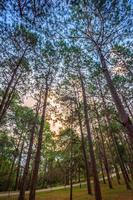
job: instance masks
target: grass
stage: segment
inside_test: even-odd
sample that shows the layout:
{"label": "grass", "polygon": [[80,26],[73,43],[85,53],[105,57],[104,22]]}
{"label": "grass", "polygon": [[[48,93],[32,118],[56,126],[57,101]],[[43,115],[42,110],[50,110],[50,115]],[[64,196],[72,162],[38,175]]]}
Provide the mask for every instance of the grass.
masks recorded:
{"label": "grass", "polygon": [[[103,200],[133,200],[133,189],[132,190],[127,190],[124,184],[118,185],[114,179],[114,189],[109,189],[107,185],[101,184],[101,185]],[[37,193],[36,198],[36,200],[69,200],[69,189],[63,189],[59,190],[53,191],[52,190],[48,192],[43,192]],[[77,187],[73,188],[73,200],[94,200],[94,194],[93,196],[89,195],[87,195],[86,188],[85,184],[82,188]],[[2,197],[0,200],[17,200],[17,197],[7,197],[9,198]],[[132,183],[132,188],[133,188],[133,184]]]}

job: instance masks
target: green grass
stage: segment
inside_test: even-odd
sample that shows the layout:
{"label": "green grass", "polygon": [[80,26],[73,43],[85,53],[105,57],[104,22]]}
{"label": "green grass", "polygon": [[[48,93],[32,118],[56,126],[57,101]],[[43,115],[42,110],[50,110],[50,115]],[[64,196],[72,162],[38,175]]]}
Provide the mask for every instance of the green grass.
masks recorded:
{"label": "green grass", "polygon": [[[118,185],[114,179],[114,189],[109,189],[107,185],[101,184],[103,200],[133,200],[133,189],[131,191],[126,189],[125,185],[124,184]],[[36,198],[36,200],[69,200],[69,189],[62,189],[60,190],[53,191],[47,192],[43,192],[37,193]],[[75,187],[73,190],[73,200],[94,200],[94,193],[93,196],[89,195],[88,197],[86,190],[86,186],[85,185],[81,187],[83,188]],[[0,198],[0,200],[17,200],[17,198],[15,197],[10,197],[6,198]],[[133,184],[132,183],[132,188],[133,188]]]}

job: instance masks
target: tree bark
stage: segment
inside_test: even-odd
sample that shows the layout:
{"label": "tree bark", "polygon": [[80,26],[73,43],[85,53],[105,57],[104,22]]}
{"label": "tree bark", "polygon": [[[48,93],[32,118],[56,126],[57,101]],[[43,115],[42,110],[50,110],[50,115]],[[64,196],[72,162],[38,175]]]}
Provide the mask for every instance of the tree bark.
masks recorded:
{"label": "tree bark", "polygon": [[70,200],[74,199],[73,198],[73,186],[72,173],[72,169],[70,169]]}
{"label": "tree bark", "polygon": [[14,78],[17,72],[17,70],[19,66],[18,66],[15,68],[10,81],[9,82],[7,87],[4,93],[0,106],[0,122],[2,119],[1,113],[2,115],[3,108],[5,104],[5,102],[8,96],[8,94],[14,80]]}
{"label": "tree bark", "polygon": [[103,165],[101,155],[100,151],[98,154],[99,154],[99,162],[101,169],[102,175],[103,183],[106,184],[106,182],[105,178]]}
{"label": "tree bark", "polygon": [[101,190],[99,180],[97,169],[95,157],[94,152],[92,139],[92,135],[90,129],[89,119],[88,114],[88,108],[87,104],[86,93],[83,80],[82,75],[79,69],[79,75],[81,84],[82,92],[83,101],[84,105],[84,109],[85,121],[87,132],[88,139],[90,150],[90,154],[92,166],[94,180],[94,184],[95,198],[97,200],[102,200]]}
{"label": "tree bark", "polygon": [[78,170],[78,181],[80,185],[80,189],[81,187],[81,170],[79,165]]}
{"label": "tree bark", "polygon": [[38,114],[40,106],[40,100],[39,98],[39,102],[36,108],[36,112],[33,124],[33,126],[30,132],[30,141],[27,154],[26,163],[24,169],[23,175],[21,181],[20,187],[20,191],[19,195],[18,200],[24,200],[25,198],[25,192],[27,185],[27,180],[29,169],[30,159],[31,161],[32,149],[34,140],[34,136],[37,123]]}
{"label": "tree bark", "polygon": [[132,143],[133,143],[133,125],[128,115],[125,110],[120,98],[119,97],[115,87],[114,86],[109,72],[107,67],[105,59],[100,48],[98,46],[97,51],[101,62],[103,73],[105,77],[109,88],[113,99],[115,104],[118,111],[119,117],[122,124],[126,129],[127,131],[127,133]]}
{"label": "tree bark", "polygon": [[10,169],[10,170],[7,181],[6,190],[7,191],[9,191],[11,189],[10,184],[11,182],[11,178],[13,173],[15,162],[17,157],[15,155]]}
{"label": "tree bark", "polygon": [[21,77],[22,73],[21,73],[14,84],[11,90],[10,92],[9,90],[9,94],[8,94],[3,106],[3,107],[0,114],[0,124],[1,122],[1,121],[5,115],[5,114],[7,111],[12,101],[16,86],[17,85],[19,80]]}
{"label": "tree bark", "polygon": [[82,147],[84,159],[86,172],[87,184],[87,188],[88,194],[92,194],[91,184],[90,179],[90,172],[87,158],[85,146],[84,134],[83,133],[82,124],[81,117],[79,111],[78,112],[78,116],[80,131],[81,137]]}
{"label": "tree bark", "polygon": [[[28,47],[29,46],[27,46],[24,51],[15,68],[11,77],[11,79],[10,79],[8,84],[5,90],[2,100],[0,104],[0,115],[1,115],[1,114],[3,110],[4,104],[5,106],[5,101],[6,101],[10,90],[13,83],[15,77],[17,73],[19,67],[25,54]],[[0,117],[0,123],[2,119],[2,116],[1,116]]]}
{"label": "tree bark", "polygon": [[95,100],[93,98],[93,103],[95,111],[97,118],[99,128],[100,138],[101,136],[102,149],[103,159],[106,172],[107,176],[108,184],[110,189],[112,189],[113,188],[111,179],[109,170],[109,166],[106,154],[106,152],[104,143],[103,134],[101,129],[100,120],[99,114],[96,106]]}
{"label": "tree bark", "polygon": [[34,136],[37,123],[38,115],[40,107],[41,99],[42,91],[41,89],[38,102],[36,108],[36,112],[32,128],[30,132],[30,142],[28,150],[26,162],[23,175],[21,182],[20,191],[19,198],[17,199],[22,200],[26,199],[25,198],[25,191],[27,187],[27,179],[29,170],[29,166],[31,158],[33,144],[34,140]]}
{"label": "tree bark", "polygon": [[120,165],[121,171],[123,175],[124,180],[127,188],[128,189],[129,189],[130,191],[131,187],[129,183],[130,180],[129,179],[128,174],[123,162],[119,153],[118,149],[114,136],[110,130],[110,133],[113,143],[114,146],[116,151],[118,160]]}
{"label": "tree bark", "polygon": [[105,116],[107,127],[108,127],[107,131],[109,138],[110,136],[113,143],[113,145],[115,149],[116,153],[120,166],[122,172],[126,187],[128,188],[126,189],[131,189],[130,185],[128,181],[129,181],[128,179],[128,175],[122,160],[121,159],[118,149],[114,136],[112,132],[109,127],[110,127],[110,123],[109,114],[107,110],[106,102],[103,94],[102,91],[100,84],[100,81],[99,84],[100,88],[99,86],[102,101],[102,105],[105,110]]}
{"label": "tree bark", "polygon": [[[70,158],[70,200],[74,199],[73,198],[73,162],[72,164],[73,160],[73,155],[72,157],[73,149],[73,142],[71,138],[71,145]],[[73,121],[73,120],[72,119],[72,121]]]}
{"label": "tree bark", "polygon": [[[129,144],[124,142],[127,142],[124,140],[126,139],[121,136],[123,135],[119,133],[118,132],[120,141],[124,148],[126,156],[129,160],[128,163],[125,163],[125,167],[127,168],[127,171],[129,171],[129,175],[130,173],[132,180],[133,178],[133,155],[131,151],[130,150],[129,146],[126,146]],[[128,178],[129,180],[130,182],[130,178]],[[122,155],[121,156],[122,158]]]}
{"label": "tree bark", "polygon": [[15,183],[14,190],[17,190],[18,188],[18,182],[19,178],[20,168],[22,156],[22,154],[24,146],[24,140],[23,140],[21,148],[19,157],[18,162],[17,170]]}
{"label": "tree bark", "polygon": [[21,132],[18,143],[15,149],[15,152],[13,160],[9,173],[6,187],[6,191],[8,191],[10,187],[11,178],[13,173],[15,163],[18,155],[17,155],[19,147],[20,147],[21,137],[22,139],[22,134]]}
{"label": "tree bark", "polygon": [[127,108],[128,111],[131,117],[132,119],[133,117],[133,113],[132,113],[130,108],[127,102],[127,101],[126,97],[122,94],[121,93],[122,98],[126,108]]}
{"label": "tree bark", "polygon": [[[114,167],[117,180],[118,184],[120,185],[121,184],[120,181],[120,177],[119,170],[117,166],[116,161],[114,159],[114,152],[113,154],[111,147],[110,149],[111,144],[110,140],[109,142],[107,142],[108,149],[111,155],[112,161]],[[109,137],[108,138],[109,140]]]}
{"label": "tree bark", "polygon": [[46,87],[44,100],[43,105],[43,107],[42,114],[40,127],[38,135],[38,140],[37,149],[35,157],[34,166],[32,176],[30,189],[29,200],[35,200],[35,191],[37,182],[38,174],[39,167],[41,154],[42,141],[43,137],[43,133],[45,122],[46,107],[47,103],[48,89],[48,87]]}

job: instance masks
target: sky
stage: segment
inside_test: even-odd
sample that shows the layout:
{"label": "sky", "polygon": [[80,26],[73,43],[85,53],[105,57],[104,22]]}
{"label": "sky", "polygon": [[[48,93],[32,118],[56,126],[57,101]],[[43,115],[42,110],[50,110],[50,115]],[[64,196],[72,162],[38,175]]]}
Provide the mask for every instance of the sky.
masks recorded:
{"label": "sky", "polygon": [[[54,112],[52,111],[50,111],[48,112],[50,116],[50,119],[48,116],[48,122],[50,123],[50,127],[52,131],[57,133],[59,132],[61,128],[63,128],[62,124],[60,120],[57,120],[56,115],[56,110],[58,110],[58,113],[62,113],[63,111],[60,105],[58,104],[60,103],[57,104],[54,98],[53,99],[49,99],[49,101],[50,105],[54,108]],[[23,102],[24,106],[26,106],[32,108],[33,108],[35,104],[35,100],[29,95],[28,95],[24,97]]]}

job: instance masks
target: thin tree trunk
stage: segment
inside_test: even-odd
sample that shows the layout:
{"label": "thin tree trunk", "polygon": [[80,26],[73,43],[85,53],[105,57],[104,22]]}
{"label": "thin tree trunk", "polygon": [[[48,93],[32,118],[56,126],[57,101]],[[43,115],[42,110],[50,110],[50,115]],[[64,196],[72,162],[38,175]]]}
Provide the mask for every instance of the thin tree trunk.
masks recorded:
{"label": "thin tree trunk", "polygon": [[42,184],[42,188],[46,187],[47,188],[46,184],[45,186],[46,181],[45,178],[47,171],[46,173],[47,169],[47,157],[44,164],[44,171]]}
{"label": "thin tree trunk", "polygon": [[[111,141],[110,144],[107,142],[108,149],[111,155],[112,161],[114,167],[117,180],[118,184],[122,184],[120,182],[120,177],[119,170],[117,166],[116,161],[114,159],[114,153],[112,152],[111,145]],[[109,137],[108,138],[109,140]]]}
{"label": "thin tree trunk", "polygon": [[11,91],[9,93],[6,99],[1,112],[0,116],[0,120],[3,119],[3,118],[9,107],[12,101],[14,93],[16,86],[17,85],[19,80],[21,77],[22,73],[21,73],[14,84],[14,86],[13,86]]}
{"label": "thin tree trunk", "polygon": [[[127,188],[127,189],[131,189],[129,182],[130,180],[127,172],[122,159],[118,150],[118,149],[114,136],[109,127],[110,122],[108,118],[108,116],[106,116],[106,120],[107,124],[109,137],[111,137],[112,142],[116,152],[116,157],[117,155],[118,162],[120,166],[121,171],[125,182],[125,184]],[[104,105],[105,107],[107,106],[105,105]]]}
{"label": "thin tree trunk", "polygon": [[41,154],[42,141],[43,137],[43,133],[45,122],[46,107],[47,103],[48,89],[48,87],[46,87],[45,95],[43,105],[43,107],[41,121],[40,127],[38,135],[38,140],[37,149],[35,157],[33,172],[32,176],[30,189],[29,200],[35,200],[35,191],[37,182],[38,174],[39,167]]}
{"label": "thin tree trunk", "polygon": [[116,144],[114,136],[111,132],[110,130],[110,133],[113,143],[114,146],[117,154],[117,158],[118,158],[121,169],[123,176],[127,189],[131,189],[129,182],[130,181],[125,167],[120,155],[118,149],[117,144]]}
{"label": "thin tree trunk", "polygon": [[7,192],[9,190],[11,179],[13,173],[15,162],[17,158],[16,152],[17,153],[20,145],[22,134],[22,132],[19,138],[19,140],[17,146],[15,150],[15,153],[11,167],[8,177],[6,188]]}
{"label": "thin tree trunk", "polygon": [[133,118],[133,114],[130,109],[129,104],[128,106],[127,100],[124,95],[121,94],[123,101],[131,117],[132,118]]}
{"label": "thin tree trunk", "polygon": [[20,191],[19,195],[18,200],[24,200],[25,198],[25,193],[27,181],[28,174],[29,170],[29,166],[31,158],[33,144],[34,140],[34,136],[37,123],[38,114],[40,106],[41,96],[41,92],[40,94],[39,101],[36,108],[36,112],[33,124],[33,126],[30,132],[30,142],[27,154],[26,163],[24,169],[23,175],[21,181],[20,187]]}
{"label": "thin tree trunk", "polygon": [[10,188],[11,179],[13,172],[14,167],[16,159],[16,157],[15,155],[10,169],[10,170],[7,181],[6,190],[7,191],[12,188]]}
{"label": "thin tree trunk", "polygon": [[126,156],[129,160],[129,162],[127,164],[127,168],[129,172],[130,173],[132,178],[133,178],[133,155],[129,149],[126,143],[125,142],[124,137],[123,139],[122,134],[118,133],[119,134],[119,138],[121,143],[123,146],[125,150]]}
{"label": "thin tree trunk", "polygon": [[17,170],[15,183],[14,190],[17,190],[18,188],[18,182],[19,178],[20,168],[22,156],[22,154],[24,146],[24,142],[23,140],[22,144],[19,157],[18,162]]}
{"label": "thin tree trunk", "polygon": [[73,167],[72,160],[73,162],[72,149],[72,143],[73,143],[71,140],[71,146],[70,159],[70,200],[74,199],[73,198]]}
{"label": "thin tree trunk", "polygon": [[80,185],[80,189],[81,187],[81,170],[79,165],[78,174],[78,181]]}
{"label": "thin tree trunk", "polygon": [[14,70],[12,76],[11,75],[11,80],[9,82],[4,94],[0,105],[0,113],[1,113],[5,102],[9,91],[14,80],[14,78],[17,72],[17,70],[19,66],[17,66]]}
{"label": "thin tree trunk", "polygon": [[73,198],[73,188],[72,177],[72,173],[70,176],[70,200],[74,199]]}
{"label": "thin tree trunk", "polygon": [[[0,106],[0,115],[1,115],[1,114],[3,110],[3,108],[5,104],[6,98],[7,100],[8,94],[9,92],[15,77],[17,73],[19,67],[25,54],[28,47],[29,46],[27,46],[24,51],[19,61],[14,70],[10,80],[8,84],[6,89],[5,90],[2,100]],[[2,119],[2,116],[1,116],[0,117],[0,123]]]}
{"label": "thin tree trunk", "polygon": [[84,136],[83,132],[82,125],[81,117],[79,111],[78,112],[78,116],[80,131],[81,137],[82,147],[84,159],[86,172],[87,184],[87,188],[88,194],[92,194],[91,184],[90,179],[90,173],[89,166],[86,153],[85,144]]}
{"label": "thin tree trunk", "polygon": [[109,114],[107,110],[106,102],[103,94],[102,91],[100,84],[100,81],[99,83],[100,88],[99,86],[99,88],[102,100],[102,105],[105,110],[105,116],[108,129],[107,132],[111,138],[116,151],[117,156],[120,166],[123,176],[127,189],[131,189],[130,185],[128,181],[129,181],[128,179],[128,175],[125,168],[122,160],[121,159],[118,149],[114,136],[112,132],[109,127],[110,127],[110,123]]}
{"label": "thin tree trunk", "polygon": [[4,94],[0,105],[0,123],[2,119],[2,117],[3,107],[4,107],[6,99],[7,99],[9,91],[14,80],[14,78],[17,72],[18,66],[17,66],[14,71],[10,81],[9,82]]}
{"label": "thin tree trunk", "polygon": [[102,160],[100,153],[99,151],[99,161],[101,169],[102,175],[103,183],[106,184],[106,182],[105,178],[103,165]]}
{"label": "thin tree trunk", "polygon": [[82,94],[84,106],[84,108],[85,122],[87,130],[88,139],[90,150],[90,154],[92,166],[94,180],[94,184],[95,198],[97,200],[102,200],[101,190],[100,185],[97,169],[95,157],[94,152],[92,139],[92,135],[90,129],[89,119],[88,114],[88,108],[87,104],[86,93],[82,77],[81,73],[79,70],[80,82],[81,82]]}
{"label": "thin tree trunk", "polygon": [[[122,59],[122,61],[124,65],[124,66],[128,72],[129,76],[131,76],[132,79],[133,77],[133,73],[131,69],[129,68],[124,59]],[[133,66],[132,67],[133,69]]]}
{"label": "thin tree trunk", "polygon": [[100,138],[101,136],[102,148],[103,156],[104,164],[107,176],[108,184],[110,189],[112,189],[113,188],[111,179],[109,170],[109,166],[107,158],[106,153],[104,142],[103,135],[101,128],[100,119],[98,111],[96,105],[95,101],[93,98],[93,103],[95,111],[97,118],[99,128]]}
{"label": "thin tree trunk", "polygon": [[[117,157],[120,167],[122,173],[125,183],[125,184],[127,188],[127,189],[131,189],[129,182],[130,180],[127,172],[122,159],[120,154],[115,140],[114,135],[110,129],[109,126],[110,122],[109,118],[107,114],[105,114],[107,124],[108,128],[108,133],[110,138],[111,137],[113,144],[114,147],[116,152]],[[105,109],[106,108],[106,104],[104,104]]]}
{"label": "thin tree trunk", "polygon": [[102,157],[101,147],[99,135],[98,136],[97,130],[96,132],[94,127],[92,121],[91,122],[93,130],[94,133],[95,130],[95,139],[97,149],[98,153],[97,151],[100,166],[102,174],[103,183],[106,184],[105,176],[104,173],[104,169],[102,161],[103,160]]}

